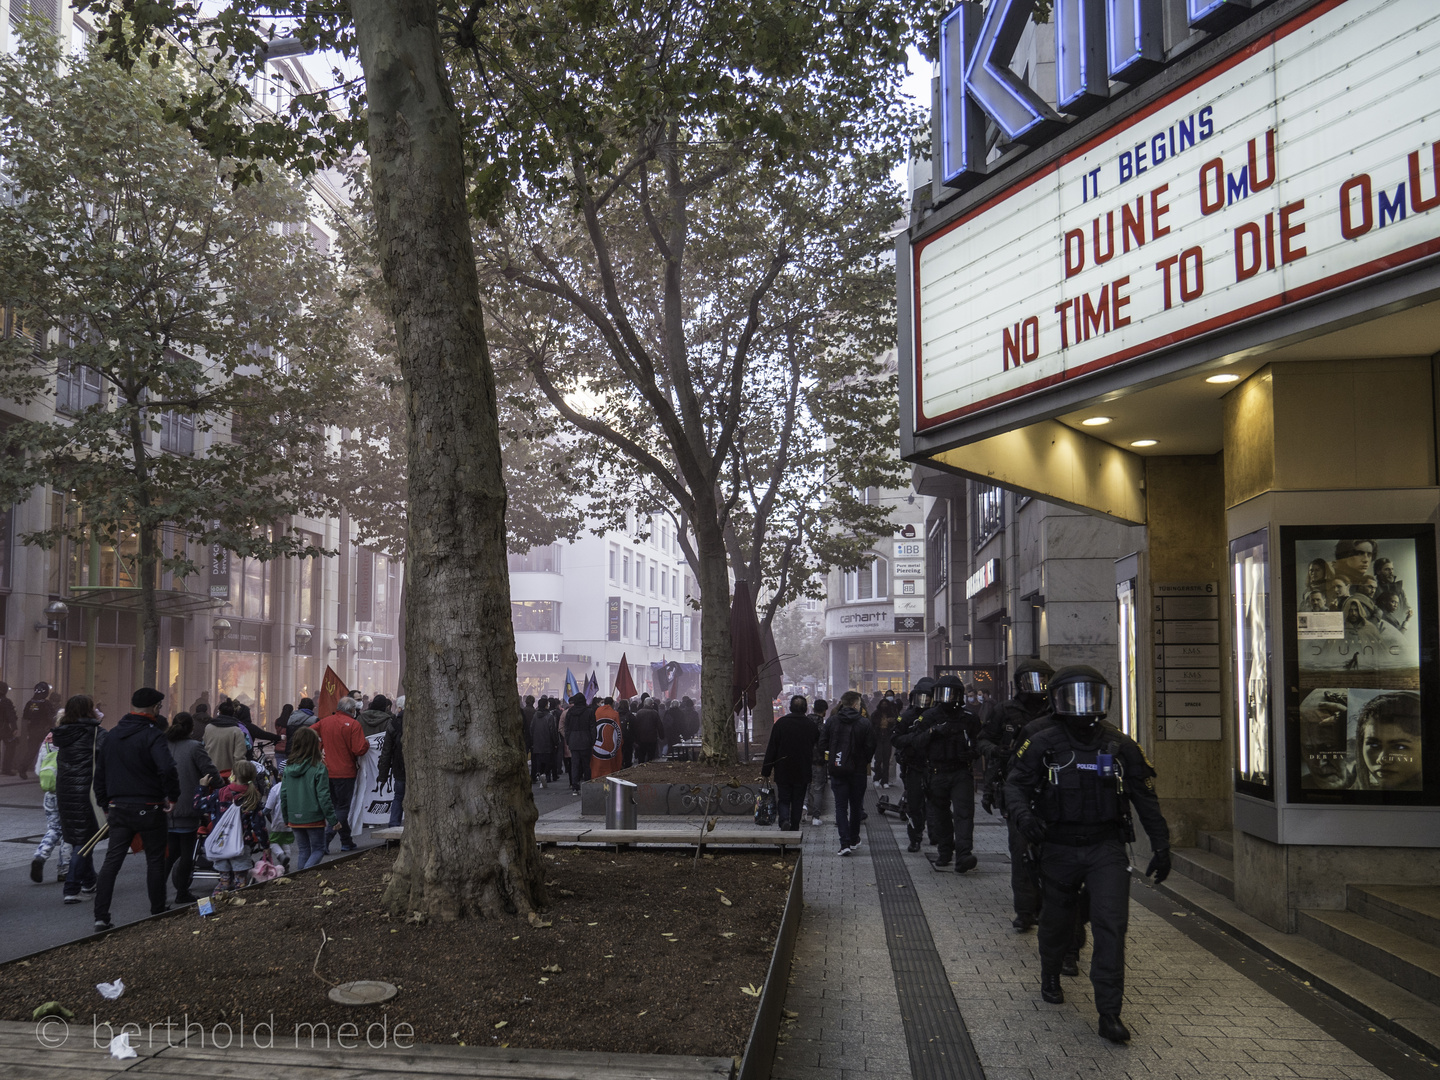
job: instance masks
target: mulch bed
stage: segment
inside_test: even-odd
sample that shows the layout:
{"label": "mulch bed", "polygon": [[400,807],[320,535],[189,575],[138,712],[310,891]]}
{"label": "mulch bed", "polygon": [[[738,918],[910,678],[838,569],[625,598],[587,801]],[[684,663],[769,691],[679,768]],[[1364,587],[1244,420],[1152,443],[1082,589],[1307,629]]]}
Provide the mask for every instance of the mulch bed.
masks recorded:
{"label": "mulch bed", "polygon": [[677,762],[655,761],[625,769],[613,774],[636,783],[659,784],[692,784],[727,783],[733,780],[743,784],[759,782],[761,777],[761,763],[757,760],[747,764],[737,764],[718,768],[698,762]]}
{"label": "mulch bed", "polygon": [[[388,1023],[413,1025],[415,1042],[732,1057],[743,1052],[758,1001],[740,988],[763,986],[796,858],[750,853],[690,856],[640,851],[620,853],[564,849],[544,856],[552,901],[541,928],[519,920],[412,923],[386,915],[378,905],[391,859],[380,850],[239,893],[244,905],[226,904],[212,920],[191,914],[143,923],[0,967],[0,1019],[29,1020],[36,1006],[55,999],[76,1013],[72,1026],[89,1028],[93,1022],[156,1024],[237,1024],[242,1011],[250,1028],[273,1013],[275,1046],[291,1047],[294,1024]],[[326,998],[331,985],[357,978],[394,982],[401,992],[384,1005],[355,1008],[336,1005]],[[105,1002],[95,984],[121,978],[126,986],[121,1000]],[[316,964],[322,928],[329,939]]]}

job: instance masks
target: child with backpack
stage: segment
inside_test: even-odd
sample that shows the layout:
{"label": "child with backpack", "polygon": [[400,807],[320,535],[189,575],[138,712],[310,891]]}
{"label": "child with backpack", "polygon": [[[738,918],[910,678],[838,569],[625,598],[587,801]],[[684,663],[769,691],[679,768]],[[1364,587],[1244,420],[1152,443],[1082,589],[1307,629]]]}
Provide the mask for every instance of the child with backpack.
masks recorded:
{"label": "child with backpack", "polygon": [[247,882],[249,871],[255,865],[253,851],[268,851],[269,837],[265,815],[265,797],[257,781],[257,771],[253,762],[238,760],[227,785],[210,794],[197,794],[196,806],[209,827],[213,827],[232,805],[238,805],[242,825],[243,847],[239,854],[230,858],[220,858],[211,860],[220,877],[214,890],[216,894],[243,887]]}
{"label": "child with backpack", "polygon": [[43,796],[43,804],[46,820],[46,830],[34,853],[31,868],[31,881],[43,884],[45,864],[51,852],[58,848],[59,865],[56,880],[62,883],[66,879],[73,850],[72,846],[64,841],[56,787],[58,753],[51,734],[47,732],[40,747],[34,766],[35,775],[39,778]]}

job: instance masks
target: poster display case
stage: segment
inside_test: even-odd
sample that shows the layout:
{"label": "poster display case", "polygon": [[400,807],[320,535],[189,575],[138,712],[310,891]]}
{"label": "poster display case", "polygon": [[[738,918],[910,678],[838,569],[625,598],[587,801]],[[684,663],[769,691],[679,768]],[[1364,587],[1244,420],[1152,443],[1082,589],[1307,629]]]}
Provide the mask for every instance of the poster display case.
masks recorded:
{"label": "poster display case", "polygon": [[1284,526],[1280,528],[1281,611],[1284,625],[1287,801],[1295,804],[1440,805],[1440,761],[1423,753],[1427,734],[1433,747],[1440,747],[1440,732],[1432,732],[1437,695],[1436,566],[1434,525]]}
{"label": "poster display case", "polygon": [[1230,542],[1230,571],[1234,628],[1234,682],[1237,758],[1235,776],[1235,791],[1269,800],[1275,799],[1271,711],[1271,669],[1269,529],[1261,529]]}

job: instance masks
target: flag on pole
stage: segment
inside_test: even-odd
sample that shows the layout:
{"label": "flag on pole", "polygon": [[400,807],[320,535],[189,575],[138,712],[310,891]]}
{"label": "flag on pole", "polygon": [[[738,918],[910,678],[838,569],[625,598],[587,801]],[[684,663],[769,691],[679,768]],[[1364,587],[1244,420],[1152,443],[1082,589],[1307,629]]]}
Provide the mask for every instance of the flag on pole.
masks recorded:
{"label": "flag on pole", "polygon": [[335,713],[338,700],[349,693],[348,689],[331,667],[327,665],[316,705],[316,717],[323,718]]}
{"label": "flag on pole", "polygon": [[622,654],[622,658],[619,664],[615,685],[616,693],[623,697],[632,698],[639,694],[631,675],[626,654]]}
{"label": "flag on pole", "polygon": [[598,693],[598,681],[594,672],[588,675],[582,692],[585,698],[586,704],[591,704]]}
{"label": "flag on pole", "polygon": [[567,704],[573,696],[581,692],[579,685],[570,669],[567,668],[564,689],[564,697]]}

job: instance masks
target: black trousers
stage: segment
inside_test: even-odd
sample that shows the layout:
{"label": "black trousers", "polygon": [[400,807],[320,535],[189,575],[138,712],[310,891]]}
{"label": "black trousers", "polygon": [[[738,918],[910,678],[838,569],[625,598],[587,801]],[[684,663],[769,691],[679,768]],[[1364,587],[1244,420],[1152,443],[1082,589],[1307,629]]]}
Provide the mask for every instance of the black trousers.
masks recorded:
{"label": "black trousers", "polygon": [[[911,843],[920,843],[924,836],[929,813],[929,802],[927,778],[923,766],[914,765],[902,768],[903,782],[907,816],[907,830]],[[933,826],[929,830],[933,842],[935,832]]]}
{"label": "black trousers", "polygon": [[572,747],[570,761],[570,783],[573,791],[579,791],[581,784],[591,778],[591,763],[592,751],[588,748],[581,750]]}
{"label": "black trousers", "polygon": [[165,882],[165,867],[167,844],[167,821],[164,809],[159,806],[147,806],[115,803],[109,807],[107,818],[109,826],[108,845],[104,862],[98,875],[95,905],[95,920],[108,923],[116,876],[130,851],[131,840],[137,835],[141,837],[146,865],[147,889],[153,915],[166,909]]}
{"label": "black trousers", "polygon": [[1065,953],[1073,950],[1080,886],[1088,892],[1093,945],[1090,975],[1099,1014],[1120,1014],[1123,1003],[1126,935],[1128,928],[1130,876],[1125,848],[1119,838],[1081,847],[1045,843],[1042,848],[1041,861],[1043,900],[1039,924],[1039,945],[1042,975],[1059,975]]}
{"label": "black trousers", "polygon": [[930,805],[934,813],[933,834],[939,854],[943,858],[958,851],[961,855],[970,854],[973,847],[975,782],[972,770],[967,766],[959,769],[931,770],[928,783]]}
{"label": "black trousers", "polygon": [[1038,918],[1042,901],[1041,890],[1033,878],[1026,856],[1029,842],[1017,827],[1012,817],[1007,819],[1009,850],[1011,862],[1011,881],[1014,910],[1017,915]]}
{"label": "black trousers", "polygon": [[776,782],[778,823],[781,830],[794,832],[800,828],[802,812],[807,788],[806,784],[790,784],[780,781],[777,776]]}
{"label": "black trousers", "polygon": [[167,834],[168,846],[164,870],[166,878],[170,878],[178,896],[188,894],[193,880],[194,866],[194,853],[197,843],[198,829],[184,832],[171,831]]}
{"label": "black trousers", "polygon": [[18,734],[10,739],[0,740],[0,773],[7,775],[14,775],[18,771],[17,766],[20,759],[20,740]]}
{"label": "black trousers", "polygon": [[656,759],[658,752],[658,742],[638,742],[636,749],[636,764],[643,764]]}
{"label": "black trousers", "polygon": [[888,730],[877,734],[877,745],[876,752],[873,762],[873,775],[876,783],[889,783],[891,778],[892,748],[890,732]]}

